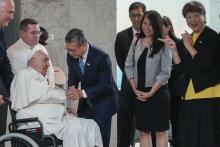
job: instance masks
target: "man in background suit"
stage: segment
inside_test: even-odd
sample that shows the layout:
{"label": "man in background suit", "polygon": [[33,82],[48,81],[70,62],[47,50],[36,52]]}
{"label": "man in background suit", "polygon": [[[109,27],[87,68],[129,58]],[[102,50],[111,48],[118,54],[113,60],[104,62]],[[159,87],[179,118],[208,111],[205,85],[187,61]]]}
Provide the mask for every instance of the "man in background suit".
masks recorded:
{"label": "man in background suit", "polygon": [[143,15],[146,10],[146,6],[143,3],[139,2],[135,2],[130,5],[129,10],[129,17],[131,21],[132,25],[132,26],[118,33],[116,38],[115,45],[115,54],[118,66],[119,66],[123,74],[122,75],[122,79],[120,95],[119,111],[117,114],[117,130],[118,134],[117,141],[117,146],[120,147],[128,147],[133,144],[135,130],[134,121],[133,104],[133,100],[135,96],[126,77],[124,70],[125,61],[133,38],[137,37],[140,30],[141,20]]}
{"label": "man in background suit", "polygon": [[0,0],[0,117],[0,136],[4,134],[5,134],[6,129],[7,113],[7,105],[5,105],[3,99],[4,97],[8,97],[10,92],[10,85],[13,78],[13,75],[11,69],[10,63],[6,54],[5,43],[3,31],[3,27],[2,29],[1,27],[8,26],[9,23],[11,19],[13,19],[14,8],[14,4],[13,0]]}
{"label": "man in background suit", "polygon": [[[118,101],[117,88],[114,82],[112,74],[111,66],[111,62],[109,56],[100,49],[88,43],[86,39],[82,30],[78,29],[71,29],[67,34],[65,40],[66,44],[66,48],[68,52],[67,58],[68,70],[69,70],[68,77],[68,86],[69,88],[66,93],[68,98],[74,100],[79,100],[78,113],[79,117],[88,118],[94,119],[100,127],[104,147],[108,147],[110,138],[111,124],[112,115],[116,113],[117,109]],[[78,88],[80,82],[80,91]]]}

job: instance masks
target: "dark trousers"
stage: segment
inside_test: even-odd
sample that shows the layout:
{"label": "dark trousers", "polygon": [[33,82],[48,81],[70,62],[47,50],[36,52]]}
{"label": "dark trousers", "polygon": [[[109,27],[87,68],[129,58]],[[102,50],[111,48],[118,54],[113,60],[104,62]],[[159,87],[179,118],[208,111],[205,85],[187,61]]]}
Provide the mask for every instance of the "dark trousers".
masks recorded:
{"label": "dark trousers", "polygon": [[178,134],[179,130],[178,132],[179,124],[178,126],[179,122],[180,112],[179,113],[180,109],[180,106],[181,100],[178,96],[176,97],[171,97],[170,104],[170,118],[172,130],[172,138],[171,142],[170,142],[173,147],[178,147]]}
{"label": "dark trousers", "polygon": [[[6,132],[6,127],[7,123],[6,125],[7,121],[7,104],[4,104],[0,106],[0,136],[4,135]],[[4,147],[4,145],[0,144],[0,147]]]}
{"label": "dark trousers", "polygon": [[111,122],[112,118],[105,118],[98,115],[95,115],[93,118],[97,123],[100,129],[101,134],[103,143],[103,147],[109,147],[110,140],[111,130]]}
{"label": "dark trousers", "polygon": [[0,136],[5,134],[6,130],[7,116],[7,104],[4,104],[0,106]]}
{"label": "dark trousers", "polygon": [[128,147],[134,143],[135,133],[134,113],[133,103],[135,96],[128,81],[124,78],[122,80],[122,84],[120,94],[119,106],[119,110],[117,114],[117,147]]}
{"label": "dark trousers", "polygon": [[170,95],[170,119],[172,130],[172,140],[170,140],[172,147],[178,147],[179,145],[178,141],[179,127],[180,107],[181,99],[179,95],[180,87],[178,87],[179,78],[180,78],[176,71],[174,70],[172,70],[170,79],[169,79],[168,83]]}
{"label": "dark trousers", "polygon": [[[0,106],[0,136],[5,134],[6,133],[7,113],[7,105],[6,103]],[[4,96],[4,97],[8,97],[8,94],[4,85],[0,77],[0,94]],[[4,147],[4,145],[0,145],[0,147]]]}
{"label": "dark trousers", "polygon": [[98,114],[96,114],[93,108],[86,108],[83,110],[78,111],[78,116],[82,118],[93,119],[98,125],[100,129],[101,134],[103,143],[103,147],[109,147],[110,140],[111,128],[111,121],[112,117],[108,118],[102,116]]}
{"label": "dark trousers", "polygon": [[133,144],[135,128],[134,125],[134,114],[130,113],[132,112],[127,111],[127,112],[122,110],[119,110],[118,114],[117,112],[117,140],[118,138],[117,143],[118,141],[117,146],[120,147],[128,147]]}

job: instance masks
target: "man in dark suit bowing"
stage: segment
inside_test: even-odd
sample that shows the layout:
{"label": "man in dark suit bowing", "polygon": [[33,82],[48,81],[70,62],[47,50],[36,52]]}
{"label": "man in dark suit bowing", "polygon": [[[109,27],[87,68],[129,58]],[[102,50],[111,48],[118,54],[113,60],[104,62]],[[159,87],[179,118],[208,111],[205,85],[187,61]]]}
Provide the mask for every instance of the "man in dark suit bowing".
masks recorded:
{"label": "man in dark suit bowing", "polygon": [[[66,48],[68,52],[67,57],[68,71],[69,69],[68,78],[68,83],[67,98],[74,100],[79,99],[78,113],[79,117],[88,118],[94,119],[100,127],[104,147],[108,147],[110,138],[111,122],[112,115],[116,113],[118,105],[118,95],[116,86],[112,76],[111,63],[109,56],[100,49],[88,43],[86,39],[82,30],[78,29],[71,29],[67,34],[65,40],[66,44]],[[81,86],[79,91],[79,82]]]}
{"label": "man in dark suit bowing", "polygon": [[130,5],[129,10],[129,17],[131,21],[132,25],[132,26],[118,33],[116,38],[115,45],[115,54],[118,66],[119,66],[122,72],[122,79],[120,95],[120,108],[117,117],[118,122],[117,123],[117,131],[118,135],[117,140],[117,146],[120,147],[128,147],[133,144],[135,130],[134,123],[133,103],[132,98],[133,100],[135,96],[133,93],[129,83],[126,77],[124,70],[125,61],[131,44],[132,40],[137,37],[140,31],[141,20],[143,15],[146,10],[146,6],[143,3],[139,2],[135,2]]}

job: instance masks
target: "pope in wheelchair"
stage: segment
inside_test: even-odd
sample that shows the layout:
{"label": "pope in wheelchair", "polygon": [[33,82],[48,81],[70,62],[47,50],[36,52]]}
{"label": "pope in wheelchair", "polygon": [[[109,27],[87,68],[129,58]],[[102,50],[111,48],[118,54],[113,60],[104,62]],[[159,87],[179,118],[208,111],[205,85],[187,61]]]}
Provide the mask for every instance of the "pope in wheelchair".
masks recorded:
{"label": "pope in wheelchair", "polygon": [[[37,51],[31,57],[28,62],[27,68],[19,72],[19,73],[13,80],[11,87],[11,98],[12,104],[11,108],[16,111],[16,118],[21,119],[33,117],[38,117],[41,122],[42,122],[44,131],[46,135],[54,134],[58,139],[63,140],[63,147],[92,147],[96,146],[101,147],[103,146],[100,131],[98,126],[95,121],[89,119],[77,118],[73,112],[77,112],[73,109],[66,109],[65,105],[66,101],[66,95],[64,90],[58,87],[52,88],[49,87],[47,79],[45,76],[49,66],[48,59],[48,55],[41,51]],[[38,124],[34,123],[29,123],[20,125],[19,128],[23,128],[32,127]]]}

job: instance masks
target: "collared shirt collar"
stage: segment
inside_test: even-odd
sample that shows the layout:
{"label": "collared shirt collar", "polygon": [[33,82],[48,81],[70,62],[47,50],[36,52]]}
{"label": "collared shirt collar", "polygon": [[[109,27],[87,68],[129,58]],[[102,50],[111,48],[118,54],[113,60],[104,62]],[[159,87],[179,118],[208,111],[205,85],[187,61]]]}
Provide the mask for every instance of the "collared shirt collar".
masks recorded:
{"label": "collared shirt collar", "polygon": [[135,38],[136,37],[136,33],[141,33],[137,31],[132,27],[133,34],[133,38]]}
{"label": "collared shirt collar", "polygon": [[35,47],[32,47],[24,42],[21,37],[19,40],[19,42],[21,45],[21,46],[32,49]]}

